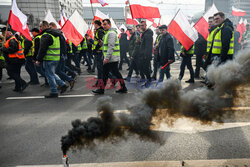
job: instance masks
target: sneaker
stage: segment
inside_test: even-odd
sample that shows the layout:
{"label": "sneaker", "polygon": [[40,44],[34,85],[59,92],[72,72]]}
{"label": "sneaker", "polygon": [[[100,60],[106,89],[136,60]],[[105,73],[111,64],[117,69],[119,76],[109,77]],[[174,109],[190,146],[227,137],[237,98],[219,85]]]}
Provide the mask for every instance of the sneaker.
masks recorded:
{"label": "sneaker", "polygon": [[92,90],[93,93],[98,94],[104,94],[104,90],[102,89],[98,89],[96,90]]}
{"label": "sneaker", "polygon": [[15,89],[17,88],[13,89],[14,92],[21,92],[21,89]]}
{"label": "sneaker", "polygon": [[61,92],[60,90],[60,92],[61,94],[65,92],[69,86],[67,86],[66,84],[60,87]]}
{"label": "sneaker", "polygon": [[116,93],[127,93],[127,88],[125,87],[126,88],[122,88],[118,90],[116,90]]}
{"label": "sneaker", "polygon": [[21,91],[24,91],[28,86],[28,84],[26,83],[21,86]]}
{"label": "sneaker", "polygon": [[190,79],[184,82],[188,83],[194,83],[194,79]]}
{"label": "sneaker", "polygon": [[157,80],[156,76],[152,76],[152,80]]}
{"label": "sneaker", "polygon": [[75,80],[71,80],[73,81],[70,81],[69,85],[70,83],[70,90],[73,89],[75,82]]}
{"label": "sneaker", "polygon": [[47,83],[45,83],[40,86],[41,87],[49,87],[49,84]]}
{"label": "sneaker", "polygon": [[49,95],[45,95],[45,98],[58,98],[58,93],[50,93]]}
{"label": "sneaker", "polygon": [[29,85],[39,85],[41,83],[37,82],[30,82]]}

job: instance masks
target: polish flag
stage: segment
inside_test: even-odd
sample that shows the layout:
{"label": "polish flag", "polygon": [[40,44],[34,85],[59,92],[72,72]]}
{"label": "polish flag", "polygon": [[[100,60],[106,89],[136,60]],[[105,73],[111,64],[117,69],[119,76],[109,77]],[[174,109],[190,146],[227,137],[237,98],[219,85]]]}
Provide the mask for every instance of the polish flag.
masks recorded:
{"label": "polish flag", "polygon": [[112,28],[116,29],[117,33],[118,34],[122,33],[121,32],[117,26],[112,18],[110,18],[111,25],[111,29]]}
{"label": "polish flag", "polygon": [[198,34],[194,31],[189,22],[187,16],[185,16],[183,12],[180,10],[179,10],[176,15],[172,20],[168,27],[168,32],[174,36],[183,46],[186,50],[189,50],[190,48],[198,38]]}
{"label": "polish flag", "polygon": [[67,20],[67,18],[65,14],[63,8],[62,11],[60,15],[60,16],[59,24],[62,28],[63,26]]}
{"label": "polish flag", "polygon": [[12,29],[24,35],[27,39],[32,41],[31,35],[30,35],[28,26],[27,25],[27,16],[22,13],[19,9],[17,5],[16,0],[13,0],[11,9],[9,15],[8,22],[11,26]]}
{"label": "polish flag", "polygon": [[207,39],[207,38],[209,34],[209,29],[208,18],[218,12],[218,10],[214,4],[213,4],[211,8],[198,20],[194,26],[194,28],[205,38],[203,39]]}
{"label": "polish flag", "polygon": [[246,17],[244,20],[244,24],[246,27],[247,23],[248,23]]}
{"label": "polish flag", "polygon": [[157,22],[156,24],[154,19],[148,19],[146,20],[152,23],[151,26],[154,26],[152,27],[157,28]]}
{"label": "polish flag", "polygon": [[240,34],[239,43],[241,43],[242,36],[245,31],[246,31],[246,27],[242,18],[241,18],[236,28],[236,29]]}
{"label": "polish flag", "polygon": [[52,14],[50,10],[48,9],[46,13],[45,18],[44,20],[48,22],[49,23],[54,22],[56,24],[57,28],[60,28],[60,26],[55,19]]}
{"label": "polish flag", "polygon": [[138,25],[139,23],[136,19],[132,19],[132,16],[129,14],[127,14],[127,18],[126,23],[128,25]]}
{"label": "polish flag", "polygon": [[86,32],[88,31],[88,26],[87,24],[77,11],[78,10],[75,10],[71,17],[68,19],[64,25],[61,30],[62,30],[67,39],[68,39],[76,46],[80,44],[84,37]]}
{"label": "polish flag", "polygon": [[102,6],[103,7],[107,5],[109,5],[103,0],[90,0],[90,3],[100,3]]}
{"label": "polish flag", "polygon": [[232,15],[237,16],[245,16],[246,15],[246,11],[244,11],[240,9],[236,8],[233,6],[232,7]]}
{"label": "polish flag", "polygon": [[93,22],[96,20],[100,20],[102,22],[103,19],[109,19],[109,16],[103,13],[97,9],[96,8],[96,12],[94,17]]}
{"label": "polish flag", "polygon": [[130,4],[130,10],[133,17],[134,18],[142,18],[146,19],[151,18],[158,18],[162,17],[160,15],[159,9],[156,4],[152,3],[148,0],[129,0]]}

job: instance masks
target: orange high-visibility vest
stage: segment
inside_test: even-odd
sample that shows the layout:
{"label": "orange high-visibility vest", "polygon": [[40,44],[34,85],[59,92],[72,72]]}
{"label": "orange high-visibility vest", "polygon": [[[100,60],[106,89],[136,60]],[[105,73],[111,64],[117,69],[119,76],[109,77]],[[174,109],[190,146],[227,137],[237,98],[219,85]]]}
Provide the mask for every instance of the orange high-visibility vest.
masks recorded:
{"label": "orange high-visibility vest", "polygon": [[7,48],[9,48],[9,44],[10,40],[14,39],[15,40],[17,41],[19,49],[18,51],[12,54],[8,54],[9,58],[12,58],[25,59],[25,58],[22,47],[21,46],[17,39],[13,36],[11,38],[6,41],[5,46]]}

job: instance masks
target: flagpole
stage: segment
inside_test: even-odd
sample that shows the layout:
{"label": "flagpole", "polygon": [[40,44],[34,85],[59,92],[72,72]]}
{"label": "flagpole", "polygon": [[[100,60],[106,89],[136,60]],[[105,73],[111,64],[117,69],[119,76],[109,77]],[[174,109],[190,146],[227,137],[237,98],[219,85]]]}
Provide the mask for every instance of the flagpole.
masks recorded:
{"label": "flagpole", "polygon": [[[8,30],[9,24],[8,22],[9,21],[9,17],[11,16],[9,14],[8,20],[6,25],[5,35],[4,36],[3,44],[5,44],[6,41],[7,30]],[[13,1],[11,1],[12,2],[11,7],[12,7],[13,4]],[[4,45],[3,45],[4,46]]]}
{"label": "flagpole", "polygon": [[161,19],[162,16],[161,16],[158,22],[158,25],[156,26],[159,26]]}
{"label": "flagpole", "polygon": [[[93,6],[91,2],[91,0],[90,0],[91,8],[93,16],[93,20],[94,22],[94,18],[95,16]],[[90,29],[91,32],[92,30],[93,24],[92,22]]]}
{"label": "flagpole", "polygon": [[168,26],[170,25],[175,18],[178,13],[179,13],[180,9],[180,7],[171,21]]}

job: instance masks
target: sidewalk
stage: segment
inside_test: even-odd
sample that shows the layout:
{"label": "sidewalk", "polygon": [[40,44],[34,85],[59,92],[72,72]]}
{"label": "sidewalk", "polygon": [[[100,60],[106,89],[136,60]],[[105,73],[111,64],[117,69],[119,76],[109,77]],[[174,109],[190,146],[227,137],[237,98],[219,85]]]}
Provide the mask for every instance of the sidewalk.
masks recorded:
{"label": "sidewalk", "polygon": [[[219,160],[194,160],[174,161],[151,161],[131,162],[122,162],[104,163],[99,163],[79,164],[71,164],[68,166],[73,167],[250,167],[250,159],[223,159]],[[15,166],[18,167],[61,167],[64,165],[42,165],[40,166]]]}

